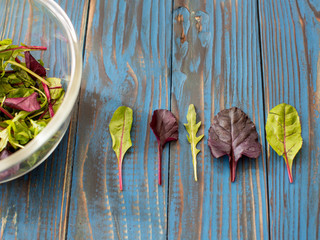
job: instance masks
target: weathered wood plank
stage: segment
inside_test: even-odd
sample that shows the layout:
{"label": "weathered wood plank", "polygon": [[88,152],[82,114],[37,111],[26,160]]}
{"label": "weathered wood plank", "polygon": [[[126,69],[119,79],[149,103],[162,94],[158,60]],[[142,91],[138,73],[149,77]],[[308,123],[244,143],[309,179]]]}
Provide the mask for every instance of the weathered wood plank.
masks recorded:
{"label": "weathered wood plank", "polygon": [[[163,155],[163,186],[157,186],[157,152],[156,139],[150,129],[149,124],[153,110],[159,108],[168,108],[170,104],[170,85],[171,47],[172,1],[117,1],[91,0],[89,17],[82,90],[81,91],[78,129],[72,185],[71,201],[69,217],[68,238],[75,239],[165,239],[167,231],[167,210],[168,148]],[[118,177],[118,168],[115,154],[112,149],[112,144],[108,126],[113,113],[121,104],[131,107],[134,112],[134,120],[131,134],[133,146],[126,154],[123,164],[123,192],[119,192]]]}
{"label": "weathered wood plank", "polygon": [[[64,239],[66,235],[67,219],[67,214],[69,203],[69,197],[73,154],[75,142],[76,118],[77,111],[65,136],[56,150],[46,161],[33,171],[25,176],[14,181],[0,185],[0,206],[1,226],[0,239]],[[28,4],[23,6],[17,2],[13,11],[3,9],[5,0],[0,0],[2,11],[9,13],[6,15],[1,14],[1,17],[6,16],[7,26],[2,26],[6,31],[0,31],[0,37],[11,37],[16,42],[28,42],[27,32],[29,31],[28,21],[21,24],[13,25],[12,18],[29,12]],[[88,0],[74,1],[62,0],[58,3],[64,8],[71,19],[82,43],[84,39],[84,31],[87,18]]]}
{"label": "weathered wood plank", "polygon": [[320,153],[319,149],[320,141],[320,120],[319,116],[320,106],[320,2],[311,0],[279,1],[274,0],[270,1],[259,1],[263,67],[263,73],[265,89],[266,115],[269,110],[278,104],[283,102],[293,105],[298,111],[302,125],[302,135],[304,142],[301,151],[297,155],[293,164],[293,184],[289,183],[288,176],[284,160],[280,157],[270,148],[268,152],[268,171],[270,214],[270,233],[271,239],[319,239],[320,202],[319,197],[320,192],[319,183],[320,172],[319,163]]}
{"label": "weathered wood plank", "polygon": [[[171,145],[170,158],[170,170],[168,239],[268,239],[268,212],[266,170],[265,159],[265,143],[263,109],[263,89],[261,75],[257,6],[256,1],[230,1],[218,0],[214,1],[175,1],[173,17],[173,41],[172,110],[179,119],[179,143]],[[237,106],[247,113],[256,125],[263,148],[263,154],[257,159],[244,159],[239,162],[237,172],[236,183],[230,183],[230,172],[227,158],[217,160],[212,158],[207,143],[208,130],[214,116],[221,110],[233,106]],[[198,118],[203,124],[198,134],[205,133],[205,139],[198,144],[201,152],[198,156],[198,182],[194,181],[191,151],[186,137],[187,133],[183,125],[186,121],[187,109],[191,102],[196,106]]]}

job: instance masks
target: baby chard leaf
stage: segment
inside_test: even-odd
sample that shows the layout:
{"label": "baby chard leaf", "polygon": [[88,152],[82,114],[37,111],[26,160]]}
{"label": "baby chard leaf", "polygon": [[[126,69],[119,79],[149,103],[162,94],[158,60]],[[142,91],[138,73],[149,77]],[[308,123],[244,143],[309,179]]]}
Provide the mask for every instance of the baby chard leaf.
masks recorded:
{"label": "baby chard leaf", "polygon": [[[29,51],[27,51],[23,54],[25,54],[25,59],[26,67],[41,77],[46,77],[46,69],[31,55]],[[35,80],[36,80],[36,77],[32,75],[30,75],[31,78]]]}
{"label": "baby chard leaf", "polygon": [[271,109],[268,115],[266,126],[266,130],[267,140],[271,147],[276,151],[278,155],[283,157],[285,161],[289,178],[290,183],[294,182],[293,181],[292,172],[292,168],[293,160],[300,149],[301,149],[303,142],[301,135],[301,126],[298,113],[294,107],[285,103],[282,103]]}
{"label": "baby chard leaf", "polygon": [[26,97],[10,98],[6,98],[4,102],[3,101],[4,105],[5,105],[10,107],[16,109],[29,112],[35,111],[40,109],[41,107],[38,101],[37,100],[38,94],[39,93],[35,92],[30,95],[31,96]]}
{"label": "baby chard leaf", "polygon": [[229,158],[229,162],[231,174],[231,181],[234,182],[236,174],[236,168],[238,160],[244,155],[250,158],[256,158],[260,155],[261,151],[261,145],[258,141],[258,134],[254,124],[245,113],[241,110],[235,107],[223,110],[217,114],[214,118],[213,123],[209,130],[209,135],[208,144],[210,148],[213,157],[218,158],[228,154]]}
{"label": "baby chard leaf", "polygon": [[196,157],[200,150],[196,148],[199,142],[204,136],[205,135],[200,135],[198,138],[196,135],[200,126],[201,126],[201,121],[197,123],[196,122],[196,113],[195,108],[193,104],[190,104],[188,110],[187,116],[186,116],[188,123],[184,125],[186,129],[189,134],[187,137],[188,140],[191,145],[192,160],[194,169],[194,177],[196,182],[197,180],[197,166]]}
{"label": "baby chard leaf", "polygon": [[151,119],[150,126],[155,135],[157,139],[158,147],[158,157],[159,161],[158,172],[158,182],[160,186],[161,184],[161,170],[162,152],[164,147],[166,143],[171,141],[178,140],[178,124],[176,119],[174,115],[169,111],[165,109],[158,109],[153,112],[152,121]]}
{"label": "baby chard leaf", "polygon": [[109,129],[111,136],[113,144],[112,146],[114,151],[116,154],[118,162],[119,174],[119,183],[121,192],[123,188],[122,181],[122,164],[123,158],[128,149],[132,146],[130,135],[133,119],[133,112],[131,108],[124,106],[120,106],[114,113],[109,125]]}

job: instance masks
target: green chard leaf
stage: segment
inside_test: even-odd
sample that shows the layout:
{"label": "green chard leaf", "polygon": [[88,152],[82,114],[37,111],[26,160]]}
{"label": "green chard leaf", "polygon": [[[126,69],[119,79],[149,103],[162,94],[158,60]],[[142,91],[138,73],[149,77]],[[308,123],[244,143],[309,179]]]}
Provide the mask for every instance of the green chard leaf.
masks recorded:
{"label": "green chard leaf", "polygon": [[283,156],[286,164],[290,183],[294,182],[293,181],[292,172],[292,167],[293,161],[296,155],[301,148],[303,143],[303,140],[301,136],[301,126],[298,113],[294,107],[285,103],[281,103],[269,111],[266,127],[267,140],[272,148],[276,151],[279,156]]}
{"label": "green chard leaf", "polygon": [[122,164],[123,158],[128,149],[132,146],[130,135],[133,119],[133,112],[131,108],[124,106],[120,106],[114,113],[111,120],[109,125],[109,129],[111,136],[113,144],[112,146],[114,151],[116,154],[118,162],[119,172],[119,183],[120,189],[122,192],[123,187],[122,186]]}
{"label": "green chard leaf", "polygon": [[48,124],[48,120],[42,119],[41,120],[37,120],[33,121],[34,120],[30,119],[31,126],[29,127],[31,128],[29,128],[34,137],[40,133],[47,125]]}
{"label": "green chard leaf", "polygon": [[62,87],[61,83],[61,79],[59,78],[49,78],[45,79],[50,83],[50,89],[49,87],[50,95],[51,99],[56,100],[58,100],[64,93],[64,89]]}
{"label": "green chard leaf", "polygon": [[201,125],[201,121],[197,123],[196,122],[196,115],[195,108],[193,104],[190,104],[188,110],[187,116],[186,116],[188,123],[184,125],[186,129],[189,134],[187,137],[188,140],[191,145],[192,160],[194,169],[194,177],[196,182],[197,180],[197,163],[196,159],[197,155],[200,151],[200,150],[196,148],[198,143],[199,143],[204,136],[205,135],[201,135],[197,137],[196,135]]}

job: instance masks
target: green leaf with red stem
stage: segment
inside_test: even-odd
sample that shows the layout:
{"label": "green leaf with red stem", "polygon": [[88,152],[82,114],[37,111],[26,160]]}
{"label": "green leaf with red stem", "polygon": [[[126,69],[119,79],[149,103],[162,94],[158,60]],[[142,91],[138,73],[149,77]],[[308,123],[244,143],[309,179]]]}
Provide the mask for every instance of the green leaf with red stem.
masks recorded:
{"label": "green leaf with red stem", "polygon": [[301,126],[299,116],[295,108],[292,106],[285,103],[281,103],[269,111],[266,127],[267,140],[271,147],[276,151],[279,156],[283,156],[285,161],[289,178],[290,183],[293,183],[292,170],[293,160],[300,149],[301,149],[303,142],[301,135]]}
{"label": "green leaf with red stem", "polygon": [[123,190],[122,177],[122,163],[124,156],[127,151],[132,145],[130,134],[131,129],[133,120],[133,112],[131,108],[124,106],[120,106],[114,113],[111,120],[109,125],[109,129],[113,144],[112,146],[115,153],[117,157],[119,170],[119,186],[121,191]]}

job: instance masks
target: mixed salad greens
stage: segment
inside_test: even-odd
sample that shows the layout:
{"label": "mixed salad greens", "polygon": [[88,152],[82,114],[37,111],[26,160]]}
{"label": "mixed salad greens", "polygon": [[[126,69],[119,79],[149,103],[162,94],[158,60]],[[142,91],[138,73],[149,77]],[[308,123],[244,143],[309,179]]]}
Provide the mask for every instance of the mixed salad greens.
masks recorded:
{"label": "mixed salad greens", "polygon": [[48,78],[42,60],[37,60],[32,56],[30,52],[35,51],[45,51],[47,47],[36,46],[20,45],[13,45],[11,39],[0,40],[0,160],[9,156],[14,152],[22,148],[44,129],[62,103],[65,92],[61,84],[61,79],[52,77]]}

